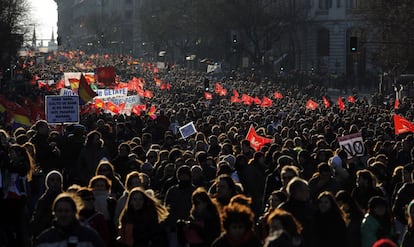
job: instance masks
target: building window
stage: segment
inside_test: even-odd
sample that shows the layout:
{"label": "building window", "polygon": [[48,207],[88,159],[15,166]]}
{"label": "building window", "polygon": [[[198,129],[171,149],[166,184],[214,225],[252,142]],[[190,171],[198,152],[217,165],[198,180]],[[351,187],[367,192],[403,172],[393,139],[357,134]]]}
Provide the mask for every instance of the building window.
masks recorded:
{"label": "building window", "polygon": [[332,8],[332,0],[319,0],[319,9],[322,10],[327,10],[331,8]]}
{"label": "building window", "polygon": [[329,56],[330,44],[330,37],[329,30],[327,29],[319,29],[317,35],[317,53],[319,57]]}
{"label": "building window", "polygon": [[341,0],[337,0],[337,6],[335,7],[340,8],[341,8]]}

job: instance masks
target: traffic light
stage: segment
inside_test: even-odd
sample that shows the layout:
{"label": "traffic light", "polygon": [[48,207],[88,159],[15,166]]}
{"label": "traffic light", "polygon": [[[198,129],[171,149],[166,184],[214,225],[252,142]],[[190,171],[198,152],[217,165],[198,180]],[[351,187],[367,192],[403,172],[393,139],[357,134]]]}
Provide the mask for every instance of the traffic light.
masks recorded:
{"label": "traffic light", "polygon": [[357,52],[358,50],[358,41],[357,37],[353,36],[351,36],[349,41],[350,49],[351,52]]}

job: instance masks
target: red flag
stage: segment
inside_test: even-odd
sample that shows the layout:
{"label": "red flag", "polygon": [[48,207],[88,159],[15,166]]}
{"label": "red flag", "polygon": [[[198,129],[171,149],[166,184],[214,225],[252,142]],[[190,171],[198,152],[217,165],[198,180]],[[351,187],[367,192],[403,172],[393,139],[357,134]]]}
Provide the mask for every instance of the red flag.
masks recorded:
{"label": "red flag", "polygon": [[128,91],[137,91],[137,92],[141,89],[143,88],[144,84],[143,79],[134,77],[133,76],[132,80],[128,81]]}
{"label": "red flag", "polygon": [[109,100],[106,104],[106,109],[116,114],[119,114],[119,106],[114,103],[110,101]]}
{"label": "red flag", "polygon": [[277,99],[283,99],[283,95],[281,93],[277,92],[274,93],[274,98]]}
{"label": "red flag", "polygon": [[161,86],[162,81],[156,77],[154,77],[155,84],[158,86]]}
{"label": "red flag", "polygon": [[115,68],[111,66],[109,67],[101,67],[97,68],[97,77],[98,81],[103,83],[107,86],[113,86],[115,83],[115,76],[116,78],[115,72]]}
{"label": "red flag", "polygon": [[259,151],[262,146],[273,141],[272,139],[263,137],[257,134],[253,126],[254,125],[251,125],[247,134],[246,139],[250,141],[250,144],[252,148],[256,151]]}
{"label": "red flag", "polygon": [[37,80],[41,79],[40,78],[36,73],[32,78],[31,82],[30,80],[31,85],[36,85]]}
{"label": "red flag", "polygon": [[153,97],[153,93],[149,90],[145,90],[144,95],[144,97],[151,99]]}
{"label": "red flag", "polygon": [[345,109],[345,105],[342,99],[342,97],[338,97],[338,103],[337,101],[339,109],[342,111],[346,110]]}
{"label": "red flag", "polygon": [[132,112],[139,116],[141,115],[141,111],[146,111],[146,105],[144,104],[140,104],[138,105],[134,105],[131,110],[131,112]]}
{"label": "red flag", "polygon": [[330,107],[330,103],[328,99],[324,96],[322,96],[323,101],[325,108],[329,108]]}
{"label": "red flag", "polygon": [[64,80],[60,80],[56,83],[55,88],[56,90],[60,90],[61,88],[65,88],[65,84]]}
{"label": "red flag", "polygon": [[86,80],[88,83],[88,84],[95,83],[95,77],[96,76],[92,75],[88,74],[90,75],[86,74],[84,75]]}
{"label": "red flag", "polygon": [[239,94],[237,90],[233,89],[233,96],[237,98],[239,97]]}
{"label": "red flag", "polygon": [[234,96],[231,96],[231,100],[230,98],[231,103],[238,103],[242,101],[238,98],[239,97]]}
{"label": "red flag", "polygon": [[123,82],[119,82],[115,87],[114,89],[119,89],[128,88],[128,83]]}
{"label": "red flag", "polygon": [[142,115],[141,114],[141,112],[140,108],[136,105],[134,105],[131,110],[131,112],[137,115],[138,116]]}
{"label": "red flag", "polygon": [[267,97],[265,95],[262,100],[261,107],[268,107],[272,106],[273,101]]}
{"label": "red flag", "polygon": [[125,109],[126,103],[127,102],[124,102],[120,104],[119,107],[119,112],[121,112]]}
{"label": "red flag", "polygon": [[414,132],[414,125],[409,121],[403,117],[396,114],[393,117],[394,122],[395,134],[397,135],[409,132]]}
{"label": "red flag", "polygon": [[253,98],[250,96],[246,94],[242,94],[241,100],[244,104],[249,105],[251,105],[253,102]]}
{"label": "red flag", "polygon": [[319,107],[318,103],[317,103],[312,100],[308,100],[306,104],[306,108],[309,109],[314,110]]}
{"label": "red flag", "polygon": [[68,80],[70,84],[70,86],[72,90],[80,88],[79,87],[79,79],[75,78],[68,78]]}
{"label": "red flag", "polygon": [[351,95],[349,96],[348,97],[348,102],[353,103],[355,103],[355,98]]}
{"label": "red flag", "polygon": [[222,89],[219,93],[220,96],[224,96],[227,95],[227,89],[223,88]]}
{"label": "red flag", "polygon": [[215,86],[215,93],[220,94],[223,89],[223,87],[218,83],[216,83]]}
{"label": "red flag", "polygon": [[213,95],[212,94],[208,92],[204,92],[204,96],[206,100],[210,100],[213,99]]}
{"label": "red flag", "polygon": [[394,105],[394,109],[399,109],[399,107],[400,103],[398,99],[395,99]]}
{"label": "red flag", "polygon": [[105,104],[103,100],[99,98],[95,98],[94,101],[94,105],[95,103],[96,108],[101,108],[101,109],[105,107]]}
{"label": "red flag", "polygon": [[166,90],[170,91],[171,87],[170,83],[164,83],[160,85],[160,89],[163,90],[168,89]]}
{"label": "red flag", "polygon": [[155,113],[156,111],[156,109],[154,105],[153,104],[150,108],[149,113],[148,111],[148,115],[153,119],[156,119],[157,117]]}
{"label": "red flag", "polygon": [[256,95],[254,99],[253,97],[253,101],[256,105],[260,105],[262,103],[260,99],[259,99]]}
{"label": "red flag", "polygon": [[78,96],[79,94],[79,103],[82,105],[86,104],[88,102],[93,99],[97,95],[91,88],[87,82],[83,74],[81,74],[81,77],[79,83]]}

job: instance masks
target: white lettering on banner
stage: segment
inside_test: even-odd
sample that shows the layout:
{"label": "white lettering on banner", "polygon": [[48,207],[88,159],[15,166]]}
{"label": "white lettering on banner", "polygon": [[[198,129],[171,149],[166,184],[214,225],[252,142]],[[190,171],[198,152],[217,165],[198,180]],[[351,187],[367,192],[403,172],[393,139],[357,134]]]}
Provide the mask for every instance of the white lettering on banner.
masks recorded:
{"label": "white lettering on banner", "polygon": [[338,137],[338,141],[340,148],[347,152],[348,159],[350,159],[355,156],[359,157],[364,155],[365,153],[365,148],[363,139],[361,133],[355,133],[346,136],[340,137]]}
{"label": "white lettering on banner", "polygon": [[120,89],[102,89],[94,90],[97,94],[98,96],[96,97],[101,98],[113,96],[127,96],[128,92],[128,89],[126,88],[122,88]]}
{"label": "white lettering on banner", "polygon": [[48,123],[75,123],[79,122],[79,96],[52,96],[50,95],[45,97],[45,107],[46,119]]}
{"label": "white lettering on banner", "polygon": [[70,89],[65,88],[61,88],[60,91],[59,95],[62,96],[77,96],[78,94],[72,90]]}
{"label": "white lettering on banner", "polygon": [[134,96],[121,96],[108,98],[108,100],[117,105],[119,105],[125,102],[126,104],[126,109],[130,104],[131,106],[135,104],[140,104],[140,97],[136,95],[132,95]]}

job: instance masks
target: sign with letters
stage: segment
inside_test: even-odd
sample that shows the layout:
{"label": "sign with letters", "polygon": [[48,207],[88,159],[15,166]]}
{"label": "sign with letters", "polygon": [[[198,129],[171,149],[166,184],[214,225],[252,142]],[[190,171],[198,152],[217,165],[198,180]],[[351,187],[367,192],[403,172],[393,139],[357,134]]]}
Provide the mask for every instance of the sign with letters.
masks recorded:
{"label": "sign with letters", "polygon": [[361,133],[353,133],[355,134],[345,135],[347,136],[338,137],[338,141],[340,148],[346,151],[349,160],[350,158],[357,156],[363,156],[365,153],[365,148],[363,139]]}
{"label": "sign with letters", "polygon": [[46,119],[48,123],[75,123],[79,122],[79,96],[45,96],[45,107]]}
{"label": "sign with letters", "polygon": [[190,136],[196,133],[197,132],[193,123],[194,122],[191,122],[179,128],[179,131],[182,137],[185,139]]}

